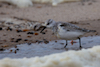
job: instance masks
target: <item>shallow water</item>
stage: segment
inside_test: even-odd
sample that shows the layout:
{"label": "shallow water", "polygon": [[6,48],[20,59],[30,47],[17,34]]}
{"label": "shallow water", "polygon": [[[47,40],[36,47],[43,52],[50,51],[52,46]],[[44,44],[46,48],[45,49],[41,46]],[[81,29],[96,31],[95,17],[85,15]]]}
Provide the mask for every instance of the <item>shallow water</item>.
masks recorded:
{"label": "shallow water", "polygon": [[[15,48],[11,48],[2,52],[0,52],[0,59],[7,57],[14,58],[21,58],[25,57],[30,58],[31,57],[40,56],[49,55],[50,54],[63,52],[69,50],[79,50],[79,40],[75,40],[73,41],[77,42],[72,45],[70,42],[72,41],[68,41],[68,45],[65,50],[64,46],[66,42],[65,40],[58,40],[56,41],[49,41],[49,43],[48,44],[42,43],[36,43],[26,44],[28,43],[24,44],[17,45],[17,48],[13,47]],[[85,48],[90,48],[97,45],[100,45],[100,36],[91,36],[93,37],[90,36],[88,37],[82,37],[81,39],[82,47]]]}

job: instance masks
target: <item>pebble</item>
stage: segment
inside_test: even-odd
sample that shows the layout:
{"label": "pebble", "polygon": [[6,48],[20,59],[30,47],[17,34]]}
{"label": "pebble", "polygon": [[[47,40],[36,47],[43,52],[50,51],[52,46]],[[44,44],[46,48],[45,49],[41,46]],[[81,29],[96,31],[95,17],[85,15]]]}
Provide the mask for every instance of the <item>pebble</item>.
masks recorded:
{"label": "pebble", "polygon": [[29,45],[31,45],[31,43],[26,43]]}
{"label": "pebble", "polygon": [[9,27],[5,30],[9,31],[12,31],[12,28]]}
{"label": "pebble", "polygon": [[22,40],[21,38],[20,38],[15,41],[16,42],[18,42]]}
{"label": "pebble", "polygon": [[41,43],[44,41],[35,40],[37,41],[35,42]]}
{"label": "pebble", "polygon": [[44,43],[47,44],[50,42],[45,39],[43,39]]}
{"label": "pebble", "polygon": [[0,43],[0,44],[4,44],[2,43]]}
{"label": "pebble", "polygon": [[10,25],[14,24],[12,22],[7,22],[6,24]]}
{"label": "pebble", "polygon": [[26,41],[28,41],[28,39],[23,40]]}
{"label": "pebble", "polygon": [[3,34],[3,36],[6,36],[6,34]]}
{"label": "pebble", "polygon": [[44,41],[45,44],[48,44],[50,42],[48,41]]}
{"label": "pebble", "polygon": [[44,41],[38,41],[38,43],[42,43]]}
{"label": "pebble", "polygon": [[35,35],[38,35],[38,33],[35,33]]}
{"label": "pebble", "polygon": [[42,34],[47,34],[44,32],[42,32]]}
{"label": "pebble", "polygon": [[16,50],[19,51],[18,47]]}
{"label": "pebble", "polygon": [[30,38],[33,36],[26,36]]}
{"label": "pebble", "polygon": [[14,40],[16,38],[12,38],[9,40]]}
{"label": "pebble", "polygon": [[4,45],[1,47],[8,47],[8,45]]}
{"label": "pebble", "polygon": [[1,8],[3,6],[1,5],[0,5]]}
{"label": "pebble", "polygon": [[15,49],[14,53],[16,54],[17,52]]}
{"label": "pebble", "polygon": [[38,40],[34,41],[36,42],[40,41]]}
{"label": "pebble", "polygon": [[15,41],[10,41],[13,42]]}
{"label": "pebble", "polygon": [[22,32],[22,30],[16,30],[17,33]]}
{"label": "pebble", "polygon": [[55,41],[56,43],[58,42],[56,41]]}
{"label": "pebble", "polygon": [[17,48],[17,46],[14,47]]}
{"label": "pebble", "polygon": [[21,35],[17,35],[20,37],[21,37]]}
{"label": "pebble", "polygon": [[59,43],[62,45],[64,45],[64,43]]}
{"label": "pebble", "polygon": [[23,32],[29,31],[29,29],[24,29]]}
{"label": "pebble", "polygon": [[44,31],[47,32],[47,30]]}
{"label": "pebble", "polygon": [[0,48],[0,51],[4,51],[6,49]]}
{"label": "pebble", "polygon": [[34,32],[29,32],[26,34],[34,34]]}
{"label": "pebble", "polygon": [[10,50],[11,53],[13,50]]}
{"label": "pebble", "polygon": [[5,42],[7,42],[7,40],[2,40]]}
{"label": "pebble", "polygon": [[0,30],[2,30],[2,27],[0,27]]}

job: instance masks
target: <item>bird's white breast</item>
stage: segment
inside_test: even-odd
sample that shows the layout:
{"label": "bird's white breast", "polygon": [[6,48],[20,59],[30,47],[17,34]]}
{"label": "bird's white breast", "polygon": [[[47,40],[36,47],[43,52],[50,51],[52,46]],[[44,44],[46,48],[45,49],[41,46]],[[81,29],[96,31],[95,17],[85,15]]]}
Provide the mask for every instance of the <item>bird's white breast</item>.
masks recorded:
{"label": "bird's white breast", "polygon": [[69,40],[73,40],[78,38],[79,37],[83,36],[84,32],[72,31],[60,31],[57,33],[57,37],[62,39]]}

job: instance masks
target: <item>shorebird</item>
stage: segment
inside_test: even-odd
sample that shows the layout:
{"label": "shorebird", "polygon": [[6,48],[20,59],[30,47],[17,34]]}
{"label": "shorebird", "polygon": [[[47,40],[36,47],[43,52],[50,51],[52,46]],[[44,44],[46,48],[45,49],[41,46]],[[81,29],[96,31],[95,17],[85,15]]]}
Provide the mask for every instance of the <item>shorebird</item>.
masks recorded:
{"label": "shorebird", "polygon": [[67,44],[67,40],[72,40],[79,39],[79,47],[82,48],[81,43],[81,39],[80,38],[86,33],[92,32],[96,32],[96,30],[90,30],[82,28],[79,27],[73,24],[65,22],[55,22],[55,21],[51,19],[47,20],[44,24],[41,25],[45,27],[40,31],[42,32],[45,28],[49,28],[52,29],[53,32],[58,38],[66,40],[66,45],[63,47],[66,48]]}

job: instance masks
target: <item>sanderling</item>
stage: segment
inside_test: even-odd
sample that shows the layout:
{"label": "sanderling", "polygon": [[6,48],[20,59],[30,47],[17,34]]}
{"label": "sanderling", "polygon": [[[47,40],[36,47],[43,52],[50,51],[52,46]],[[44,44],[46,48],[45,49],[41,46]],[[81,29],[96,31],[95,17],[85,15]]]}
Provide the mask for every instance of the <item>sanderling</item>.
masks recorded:
{"label": "sanderling", "polygon": [[81,43],[81,39],[80,39],[85,33],[92,32],[96,32],[96,30],[90,30],[81,28],[73,24],[65,22],[55,22],[55,21],[51,19],[47,20],[44,24],[41,25],[44,26],[44,27],[42,31],[46,28],[48,28],[52,29],[53,32],[58,38],[66,40],[66,45],[63,47],[66,48],[67,44],[67,40],[72,40],[79,39],[79,47],[82,48]]}

